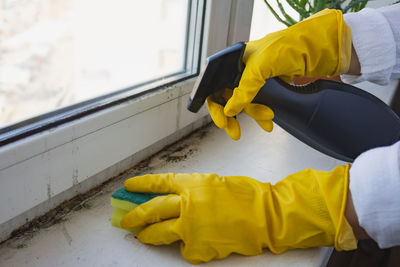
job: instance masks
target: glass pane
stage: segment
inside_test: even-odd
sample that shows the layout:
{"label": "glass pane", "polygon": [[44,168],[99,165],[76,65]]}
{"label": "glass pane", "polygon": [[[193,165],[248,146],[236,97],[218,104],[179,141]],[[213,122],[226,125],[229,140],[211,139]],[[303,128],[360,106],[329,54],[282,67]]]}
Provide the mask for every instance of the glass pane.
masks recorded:
{"label": "glass pane", "polygon": [[49,111],[134,85],[184,71],[188,8],[188,0],[154,0],[148,1],[132,0],[0,0],[0,37],[0,127]]}

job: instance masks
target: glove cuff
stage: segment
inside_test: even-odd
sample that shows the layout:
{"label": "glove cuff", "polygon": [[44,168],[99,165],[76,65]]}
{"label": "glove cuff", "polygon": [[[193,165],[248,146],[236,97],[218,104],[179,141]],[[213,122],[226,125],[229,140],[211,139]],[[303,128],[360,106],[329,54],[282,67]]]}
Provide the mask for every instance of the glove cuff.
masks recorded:
{"label": "glove cuff", "polygon": [[[324,76],[334,76],[339,74],[343,74],[348,72],[350,66],[352,47],[351,29],[344,21],[342,12],[340,10],[330,9],[325,9],[304,20],[304,21],[316,19],[317,26],[314,25],[315,29],[320,32],[319,37],[324,41],[328,42],[329,50],[324,57],[314,59],[319,62],[313,67],[309,66],[309,73],[304,73],[307,77]],[[321,28],[320,24],[325,24],[329,27],[325,29]],[[317,51],[309,51],[309,53],[314,53],[318,55]],[[311,27],[311,24],[306,27]],[[317,40],[313,41],[317,43]]]}
{"label": "glove cuff", "polygon": [[319,171],[311,169],[307,169],[291,175],[275,184],[271,190],[271,197],[266,202],[266,212],[267,228],[270,229],[269,234],[269,239],[266,243],[270,250],[274,253],[281,253],[289,249],[298,248],[303,248],[319,246],[334,246],[338,250],[350,250],[356,248],[356,239],[350,226],[345,217],[345,213],[349,180],[349,165],[337,166],[333,171]]}
{"label": "glove cuff", "polygon": [[339,46],[340,56],[339,60],[338,69],[336,73],[336,75],[340,74],[344,74],[348,72],[350,66],[351,58],[352,47],[351,28],[344,22],[342,12],[338,11],[340,13],[339,28],[342,31],[339,31]]}
{"label": "glove cuff", "polygon": [[357,244],[355,236],[352,229],[345,216],[345,211],[346,207],[349,184],[349,170],[350,164],[346,164],[344,171],[345,172],[344,179],[344,187],[342,200],[339,220],[338,223],[337,230],[335,238],[335,247],[338,251],[345,250],[352,250],[357,248]]}

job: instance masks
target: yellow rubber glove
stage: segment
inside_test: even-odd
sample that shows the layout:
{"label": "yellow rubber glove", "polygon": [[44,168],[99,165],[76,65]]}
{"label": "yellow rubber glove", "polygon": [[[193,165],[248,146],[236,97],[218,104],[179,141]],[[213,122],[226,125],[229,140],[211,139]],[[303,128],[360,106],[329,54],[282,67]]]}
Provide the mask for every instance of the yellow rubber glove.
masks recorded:
{"label": "yellow rubber glove", "polygon": [[[277,76],[289,83],[295,77],[308,77],[331,76],[346,73],[349,68],[351,56],[351,31],[344,21],[341,11],[325,9],[303,21],[283,30],[269,34],[259,40],[248,42],[244,53],[243,60],[246,65],[238,87],[234,89],[234,93],[225,106],[223,112],[220,106],[208,103],[210,114],[214,114],[213,119],[216,125],[225,129],[232,138],[236,140],[240,138],[240,128],[238,122],[230,122],[232,117],[239,113],[248,106],[264,84],[266,79]],[[261,116],[257,116],[256,121],[260,120]]]}
{"label": "yellow rubber glove", "polygon": [[337,250],[348,250],[356,248],[356,241],[351,227],[344,216],[348,184],[348,166],[339,166],[331,172],[319,171],[308,169],[289,176],[274,185],[263,183],[248,177],[240,176],[220,177],[215,174],[156,174],[130,178],[124,184],[128,191],[140,192],[169,193],[169,195],[157,197],[139,206],[126,215],[121,221],[121,227],[126,228],[149,225],[137,234],[137,238],[142,242],[157,245],[168,244],[181,240],[181,252],[184,258],[190,262],[196,264],[226,257],[232,253],[247,255],[254,255],[262,253],[264,247],[275,253],[281,253],[289,249],[322,246],[335,246]]}
{"label": "yellow rubber glove", "polygon": [[[207,107],[209,111],[210,115],[216,126],[220,128],[225,130],[230,137],[234,140],[239,140],[241,134],[240,125],[237,119],[232,117],[228,117],[224,115],[224,107],[221,105],[213,101],[211,97],[208,97],[206,100]],[[274,118],[274,114],[272,110],[268,107],[264,105],[258,104],[251,104],[246,105],[244,109],[245,113],[247,114],[255,120],[261,128],[268,132],[272,132],[273,126],[272,119]],[[234,90],[226,88],[221,96],[227,101],[232,97],[233,91]]]}

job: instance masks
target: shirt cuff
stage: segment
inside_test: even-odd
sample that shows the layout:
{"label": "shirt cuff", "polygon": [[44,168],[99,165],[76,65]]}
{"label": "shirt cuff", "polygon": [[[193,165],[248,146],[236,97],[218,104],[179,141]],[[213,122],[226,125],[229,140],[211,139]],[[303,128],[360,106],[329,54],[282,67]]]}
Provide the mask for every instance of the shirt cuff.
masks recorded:
{"label": "shirt cuff", "polygon": [[361,70],[361,75],[357,76],[351,75],[341,75],[342,80],[346,83],[355,83],[367,80],[382,85],[388,85],[394,67],[396,63],[396,45],[393,33],[390,24],[382,13],[378,10],[366,8],[356,13],[349,13],[344,15],[344,21],[348,24],[352,31],[352,42],[360,62]]}
{"label": "shirt cuff", "polygon": [[376,241],[380,248],[385,248],[400,245],[400,141],[390,146],[376,148],[367,151],[358,156],[350,169],[350,183],[349,185],[356,213],[361,227],[363,227],[370,237]]}

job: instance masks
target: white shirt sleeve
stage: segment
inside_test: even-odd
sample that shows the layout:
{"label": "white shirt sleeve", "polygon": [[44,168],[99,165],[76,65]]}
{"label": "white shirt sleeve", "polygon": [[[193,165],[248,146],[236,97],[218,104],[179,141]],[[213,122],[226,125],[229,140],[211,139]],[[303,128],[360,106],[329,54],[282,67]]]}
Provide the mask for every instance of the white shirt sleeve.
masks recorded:
{"label": "white shirt sleeve", "polygon": [[350,189],[352,196],[355,209],[361,226],[365,229],[369,236],[377,242],[380,248],[386,248],[400,245],[400,141],[393,145],[385,147],[381,147],[369,150],[357,157],[350,169]]}
{"label": "white shirt sleeve", "polygon": [[[350,170],[350,188],[355,208],[360,224],[373,239],[378,243],[379,247],[384,248],[400,245],[400,141],[391,146],[376,148],[365,152],[356,158]],[[390,79],[400,78],[400,4],[397,4],[378,9],[371,9],[367,8],[357,13],[344,14],[344,19],[351,29],[353,45],[358,55],[361,67],[361,76],[342,75],[342,80],[347,83],[354,83],[366,80],[384,85],[388,83]]]}
{"label": "white shirt sleeve", "polygon": [[344,19],[351,29],[353,45],[359,58],[361,69],[361,76],[345,75],[341,75],[342,80],[346,83],[355,83],[367,80],[382,85],[388,84],[390,79],[396,79],[400,78],[400,3],[377,9],[366,8],[356,13],[349,13],[344,15]]}

